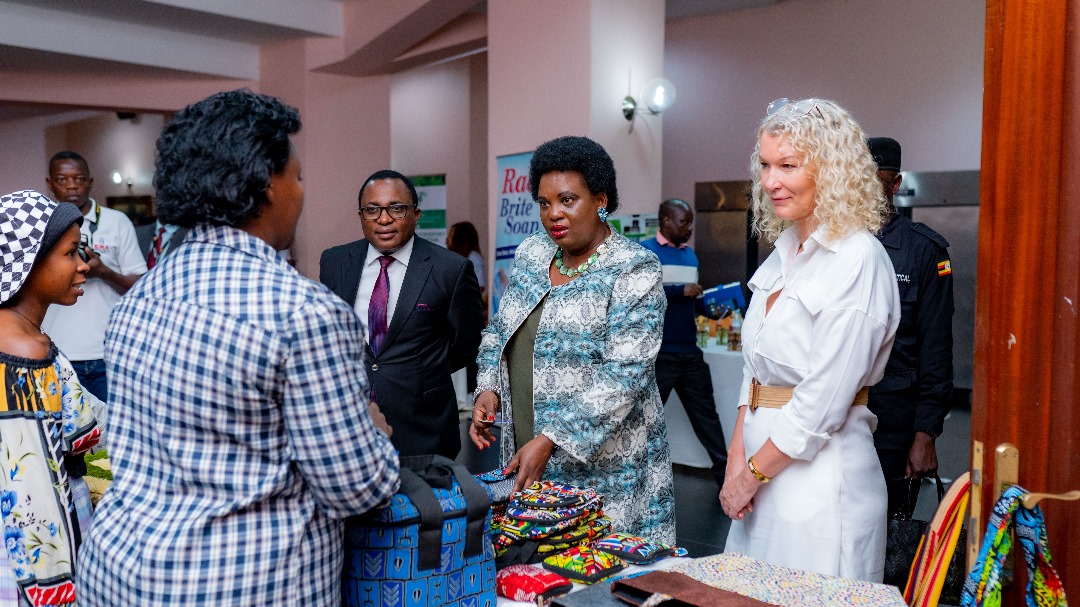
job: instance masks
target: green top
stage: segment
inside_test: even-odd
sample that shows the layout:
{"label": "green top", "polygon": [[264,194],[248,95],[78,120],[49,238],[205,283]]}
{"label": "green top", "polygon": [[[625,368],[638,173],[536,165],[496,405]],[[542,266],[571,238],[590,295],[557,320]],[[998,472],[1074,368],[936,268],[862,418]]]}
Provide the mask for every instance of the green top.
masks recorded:
{"label": "green top", "polygon": [[545,295],[508,341],[505,351],[509,377],[514,433],[516,444],[515,451],[522,448],[534,436],[533,385],[533,360],[536,337],[546,298]]}

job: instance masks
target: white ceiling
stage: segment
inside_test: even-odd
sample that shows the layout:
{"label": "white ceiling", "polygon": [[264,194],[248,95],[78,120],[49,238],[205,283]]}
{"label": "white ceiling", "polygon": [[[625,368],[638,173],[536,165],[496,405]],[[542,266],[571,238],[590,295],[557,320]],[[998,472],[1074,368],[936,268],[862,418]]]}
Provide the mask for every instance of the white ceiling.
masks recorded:
{"label": "white ceiling", "polygon": [[[47,71],[106,75],[155,76],[257,80],[259,76],[259,45],[314,36],[342,40],[347,8],[365,10],[363,2],[380,11],[371,21],[382,21],[383,31],[360,41],[351,57],[326,69],[340,73],[401,69],[411,64],[402,61],[401,68],[388,67],[398,57],[441,28],[454,26],[462,17],[478,19],[486,4],[477,0],[392,1],[400,4],[392,9],[375,0],[0,0],[0,72]],[[765,6],[779,0],[665,0],[668,19]],[[0,100],[0,121],[53,112],[63,108],[6,104]],[[403,14],[397,22],[385,16],[396,9]],[[402,47],[402,30],[415,36]],[[376,57],[365,62],[363,55]]]}

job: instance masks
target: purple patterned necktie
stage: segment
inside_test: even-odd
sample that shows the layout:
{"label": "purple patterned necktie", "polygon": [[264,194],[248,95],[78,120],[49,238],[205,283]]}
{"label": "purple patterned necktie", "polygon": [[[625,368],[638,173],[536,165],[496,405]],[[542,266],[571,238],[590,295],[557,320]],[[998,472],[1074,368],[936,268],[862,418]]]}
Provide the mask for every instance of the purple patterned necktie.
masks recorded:
{"label": "purple patterned necktie", "polygon": [[378,356],[382,343],[387,331],[387,312],[389,297],[389,280],[386,267],[395,260],[390,255],[383,255],[378,259],[381,265],[380,272],[374,286],[369,303],[368,314],[368,326],[370,343],[373,354]]}

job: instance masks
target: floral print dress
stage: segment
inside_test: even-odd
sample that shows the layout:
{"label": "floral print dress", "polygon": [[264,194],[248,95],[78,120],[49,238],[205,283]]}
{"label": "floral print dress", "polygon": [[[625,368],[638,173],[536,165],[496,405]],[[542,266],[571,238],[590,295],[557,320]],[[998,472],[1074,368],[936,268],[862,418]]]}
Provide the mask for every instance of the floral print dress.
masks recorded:
{"label": "floral print dress", "polygon": [[41,360],[28,359],[0,353],[0,509],[3,521],[5,550],[0,551],[0,604],[11,604],[15,596],[11,587],[14,581],[22,600],[32,605],[75,605],[74,567],[80,532],[64,463],[64,455],[84,453],[96,444],[100,436],[100,430],[70,363],[52,346],[49,357]]}
{"label": "floral print dress", "polygon": [[[557,248],[545,232],[528,237],[517,249],[511,278],[497,313],[484,332],[478,359],[479,370],[476,394],[489,389],[500,395],[500,414],[505,420],[513,417],[504,349],[507,343],[536,305],[546,297],[535,341],[533,359],[533,395],[534,433],[547,435],[557,446],[545,471],[544,478],[583,487],[591,487],[604,496],[604,512],[612,519],[615,530],[639,535],[662,542],[674,543],[675,533],[671,463],[664,416],[655,379],[655,361],[661,344],[666,301],[662,286],[662,268],[655,255],[613,230],[606,250],[588,270],[563,286],[551,287],[548,271]],[[513,455],[514,440],[501,440],[501,461],[504,466]],[[514,437],[513,425],[503,427],[503,437]]]}

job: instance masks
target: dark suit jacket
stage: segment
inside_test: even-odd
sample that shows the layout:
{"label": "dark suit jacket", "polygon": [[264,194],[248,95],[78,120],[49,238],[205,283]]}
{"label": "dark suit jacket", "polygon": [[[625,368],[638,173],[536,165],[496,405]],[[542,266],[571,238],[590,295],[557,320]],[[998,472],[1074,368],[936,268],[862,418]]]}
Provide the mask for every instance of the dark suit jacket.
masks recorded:
{"label": "dark suit jacket", "polygon": [[[144,258],[148,258],[156,232],[156,223],[151,223],[136,227],[136,233],[140,250]],[[181,227],[176,230],[171,238],[165,251],[166,256],[176,250],[184,240],[189,230]]]}
{"label": "dark suit jacket", "polygon": [[[459,418],[451,374],[476,358],[484,321],[480,290],[471,262],[459,255],[415,236],[413,250],[380,354],[376,358],[367,346],[367,369],[379,406],[393,429],[392,442],[402,455],[440,454],[454,459],[460,449]],[[320,280],[352,307],[355,303],[363,265],[368,251],[368,241],[362,240],[324,250],[320,261]]]}

